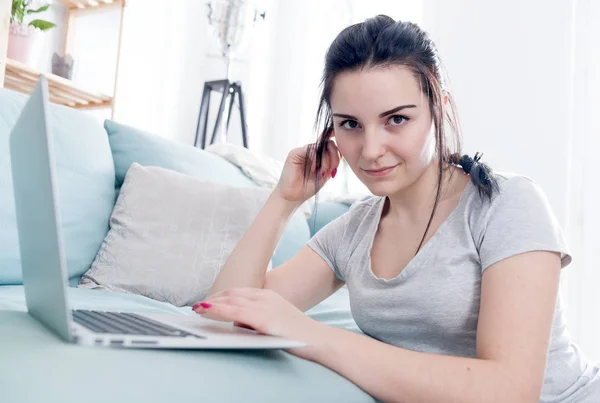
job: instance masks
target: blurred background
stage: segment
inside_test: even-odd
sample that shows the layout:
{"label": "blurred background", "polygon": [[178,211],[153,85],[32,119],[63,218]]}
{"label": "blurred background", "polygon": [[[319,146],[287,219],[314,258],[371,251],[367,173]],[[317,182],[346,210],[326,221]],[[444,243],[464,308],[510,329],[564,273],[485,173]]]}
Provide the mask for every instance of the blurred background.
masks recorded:
{"label": "blurred background", "polygon": [[[484,152],[484,159],[497,171],[517,172],[531,177],[543,187],[569,242],[575,260],[564,272],[561,289],[570,328],[577,343],[592,358],[600,362],[600,183],[597,172],[600,131],[600,2],[593,0],[507,0],[500,2],[471,0],[266,0],[246,2],[255,19],[247,19],[242,38],[231,56],[230,78],[243,84],[249,145],[252,152],[283,161],[291,148],[316,140],[314,123],[324,56],[329,44],[344,27],[380,13],[419,24],[429,32],[436,43],[448,74],[463,128],[465,153]],[[113,97],[111,108],[89,111],[101,119],[110,118],[193,146],[204,82],[227,77],[227,60],[223,57],[216,24],[209,23],[206,0],[128,0],[124,7],[106,7],[106,12],[83,14],[69,24],[71,39],[68,48],[73,57],[72,81]],[[57,25],[44,33],[42,49],[29,66],[38,71],[51,71],[53,53],[64,55],[69,1],[53,1],[43,16]],[[351,172],[343,172],[339,180],[331,182],[329,191],[341,193],[365,191]],[[239,113],[233,113],[227,141],[241,145]]]}

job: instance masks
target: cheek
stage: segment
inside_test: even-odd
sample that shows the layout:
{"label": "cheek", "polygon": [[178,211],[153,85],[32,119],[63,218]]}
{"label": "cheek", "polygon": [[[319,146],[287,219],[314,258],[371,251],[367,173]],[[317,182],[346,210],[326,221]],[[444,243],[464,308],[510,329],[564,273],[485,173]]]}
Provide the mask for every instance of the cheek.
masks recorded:
{"label": "cheek", "polygon": [[421,166],[429,164],[435,154],[435,133],[433,124],[412,127],[410,132],[406,132],[402,142],[399,142],[397,149],[400,156],[405,156],[409,163],[419,165]]}
{"label": "cheek", "polygon": [[349,136],[343,134],[339,135],[336,132],[335,138],[335,142],[338,149],[340,153],[344,158],[350,162],[354,160],[356,156],[359,151],[360,146],[357,142],[352,140]]}

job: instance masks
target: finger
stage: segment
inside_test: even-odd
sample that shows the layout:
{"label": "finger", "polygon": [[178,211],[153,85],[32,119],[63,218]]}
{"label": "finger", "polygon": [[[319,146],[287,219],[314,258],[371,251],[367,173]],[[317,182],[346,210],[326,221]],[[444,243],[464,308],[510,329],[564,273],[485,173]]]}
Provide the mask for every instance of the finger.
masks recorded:
{"label": "finger", "polygon": [[308,158],[310,158],[310,170],[309,174],[312,175],[310,176],[315,175],[316,169],[316,159],[314,153],[314,149],[316,148],[316,144],[312,143],[306,146]]}
{"label": "finger", "polygon": [[333,141],[334,159],[335,163],[334,168],[338,168],[342,158],[341,152],[340,152],[336,142],[334,141]]}
{"label": "finger", "polygon": [[330,140],[327,148],[329,159],[329,173],[330,175],[333,170],[333,169],[337,168],[339,164],[339,154],[336,146],[334,142]]}
{"label": "finger", "polygon": [[235,288],[231,288],[223,290],[212,295],[206,298],[203,302],[210,302],[216,298],[231,296],[245,297],[252,300],[259,297],[264,290],[262,289],[251,287],[237,287]]}
{"label": "finger", "polygon": [[251,326],[253,325],[252,320],[251,310],[245,307],[221,303],[214,303],[210,308],[206,309],[206,312],[201,314],[204,317],[215,320],[230,322],[240,322]]}
{"label": "finger", "polygon": [[213,298],[208,302],[205,301],[192,307],[193,311],[210,319],[219,320],[230,320],[214,316],[212,307],[216,305],[222,306],[225,305],[235,307],[246,308],[255,307],[251,309],[257,310],[257,302],[244,296],[227,295]]}
{"label": "finger", "polygon": [[235,326],[256,331],[254,330],[257,330],[250,326],[240,322],[234,321],[233,324]]}
{"label": "finger", "polygon": [[322,170],[325,174],[325,179],[330,178],[331,172],[335,167],[334,162],[335,154],[335,150],[331,147],[333,147],[333,141],[329,140],[325,148],[323,156],[323,163]]}

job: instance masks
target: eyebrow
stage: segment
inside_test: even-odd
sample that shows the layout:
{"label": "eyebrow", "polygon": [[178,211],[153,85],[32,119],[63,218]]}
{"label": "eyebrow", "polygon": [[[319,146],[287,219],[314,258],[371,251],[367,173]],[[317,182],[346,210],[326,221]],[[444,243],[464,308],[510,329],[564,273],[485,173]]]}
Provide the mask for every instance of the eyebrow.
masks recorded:
{"label": "eyebrow", "polygon": [[[382,118],[404,109],[409,108],[416,108],[416,105],[415,105],[409,104],[411,105],[403,105],[396,107],[392,109],[379,114],[379,117]],[[357,120],[358,120],[358,118],[354,116],[346,114],[343,114],[335,113],[331,115],[335,117]]]}

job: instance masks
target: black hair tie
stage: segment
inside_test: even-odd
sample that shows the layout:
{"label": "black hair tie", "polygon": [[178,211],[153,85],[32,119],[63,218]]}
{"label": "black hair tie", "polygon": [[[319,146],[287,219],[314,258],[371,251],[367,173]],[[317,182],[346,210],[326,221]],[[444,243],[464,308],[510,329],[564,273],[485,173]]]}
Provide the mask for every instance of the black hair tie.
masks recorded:
{"label": "black hair tie", "polygon": [[478,151],[472,159],[469,155],[464,155],[460,158],[459,163],[466,174],[470,174],[474,165],[478,164],[480,160],[484,153],[480,153]]}

